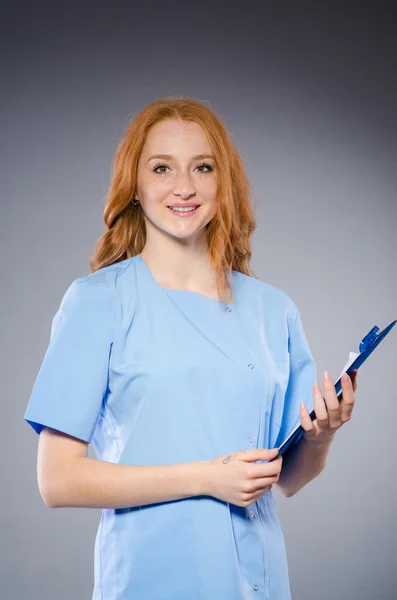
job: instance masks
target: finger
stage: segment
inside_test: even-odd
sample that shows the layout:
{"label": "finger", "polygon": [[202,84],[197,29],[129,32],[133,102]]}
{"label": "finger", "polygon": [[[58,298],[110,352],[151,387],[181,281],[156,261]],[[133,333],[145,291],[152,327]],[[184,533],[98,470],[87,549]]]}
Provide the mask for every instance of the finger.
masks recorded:
{"label": "finger", "polygon": [[314,403],[314,407],[316,418],[315,425],[319,431],[322,431],[328,429],[329,418],[326,404],[325,399],[322,394],[321,389],[317,381],[315,384],[315,392],[313,397]]}
{"label": "finger", "polygon": [[244,500],[250,504],[254,502],[259,499],[262,495],[271,489],[273,484],[269,484],[269,485],[262,486],[261,488],[256,491],[252,493],[248,493],[244,496]]}
{"label": "finger", "polygon": [[249,465],[249,471],[248,479],[259,479],[265,477],[271,477],[277,475],[281,471],[282,465],[282,461],[283,457],[279,457],[273,461],[267,463],[253,464]]}
{"label": "finger", "polygon": [[[353,391],[354,392],[357,388],[357,375],[358,371],[357,370],[353,370],[347,373],[352,383]],[[339,396],[339,400],[342,400],[343,396],[343,393],[342,390]]]}
{"label": "finger", "polygon": [[328,422],[326,425],[325,419],[323,422],[319,421],[319,429],[338,429],[341,425],[341,411],[335,388],[330,375],[328,371],[324,371],[323,378],[324,392],[326,407],[328,414]]}
{"label": "finger", "polygon": [[355,400],[353,385],[351,378],[346,374],[344,374],[341,380],[343,393],[342,400],[340,404],[341,412],[341,422],[344,423],[350,420],[354,406]]}
{"label": "finger", "polygon": [[241,450],[234,453],[226,455],[222,457],[222,462],[225,464],[229,463],[233,460],[239,460],[245,462],[253,462],[257,461],[268,460],[278,455],[278,448],[267,449],[261,448],[251,450]]}
{"label": "finger", "polygon": [[351,380],[353,389],[353,391],[354,393],[357,388],[357,376],[358,372],[357,370],[353,370],[349,373],[348,374]]}
{"label": "finger", "polygon": [[258,491],[263,490],[263,488],[269,485],[272,485],[278,481],[278,476],[274,476],[272,477],[264,477],[256,479],[252,484],[252,487],[250,487],[250,492],[247,493],[255,493]]}
{"label": "finger", "polygon": [[239,451],[237,454],[236,452],[237,456],[233,455],[236,458],[245,462],[254,462],[260,460],[268,460],[277,456],[278,452],[278,448],[264,449],[266,448],[256,448],[258,449]]}
{"label": "finger", "polygon": [[[300,407],[300,419],[302,427],[308,435],[316,435],[316,428],[314,423],[311,418],[307,407],[305,403],[301,402]],[[314,404],[316,404],[316,396],[317,394],[322,402],[322,396],[320,388],[317,382],[313,385],[313,394]]]}

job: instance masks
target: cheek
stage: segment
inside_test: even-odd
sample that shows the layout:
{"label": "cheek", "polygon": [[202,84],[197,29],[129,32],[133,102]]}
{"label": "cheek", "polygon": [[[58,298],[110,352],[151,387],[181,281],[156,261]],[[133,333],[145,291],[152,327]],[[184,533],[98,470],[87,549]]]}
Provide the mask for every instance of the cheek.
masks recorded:
{"label": "cheek", "polygon": [[214,202],[208,210],[209,210],[208,219],[209,221],[213,219],[215,216],[217,212],[216,204],[215,201]]}
{"label": "cheek", "polygon": [[169,187],[163,184],[150,182],[143,187],[140,195],[141,203],[145,210],[149,212],[156,209],[160,203],[164,203],[166,198],[169,197]]}
{"label": "cheek", "polygon": [[207,179],[201,178],[199,182],[197,182],[197,190],[200,190],[204,197],[213,198],[215,199],[217,191],[217,178],[213,177],[208,177]]}
{"label": "cheek", "polygon": [[155,199],[162,195],[163,192],[168,191],[170,187],[170,183],[165,180],[164,178],[158,177],[158,179],[154,179],[152,178],[148,179],[145,183],[144,190],[145,195],[148,199],[152,198]]}
{"label": "cheek", "polygon": [[205,204],[209,207],[211,207],[211,210],[215,213],[217,205],[217,186],[216,181],[210,180],[212,181],[201,181],[196,184],[196,195],[202,199]]}

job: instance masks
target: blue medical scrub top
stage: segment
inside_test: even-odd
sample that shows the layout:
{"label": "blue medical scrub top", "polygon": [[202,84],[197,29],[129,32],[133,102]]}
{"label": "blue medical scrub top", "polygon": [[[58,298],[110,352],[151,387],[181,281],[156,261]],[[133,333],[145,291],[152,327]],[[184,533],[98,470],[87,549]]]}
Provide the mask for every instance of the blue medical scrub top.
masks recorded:
{"label": "blue medical scrub top", "polygon": [[[24,418],[38,434],[45,425],[93,444],[98,459],[120,464],[139,465],[160,465],[205,460],[240,450],[278,447],[299,421],[300,400],[313,409],[312,387],[316,379],[315,365],[304,333],[298,309],[286,292],[233,269],[230,280],[234,290],[235,303],[224,303],[199,293],[160,287],[140,254],[74,280],[66,291],[52,322],[50,341],[35,382]],[[93,600],[287,600],[291,598],[285,543],[271,489],[246,508],[205,495],[127,508],[105,508],[102,512],[96,537]]]}

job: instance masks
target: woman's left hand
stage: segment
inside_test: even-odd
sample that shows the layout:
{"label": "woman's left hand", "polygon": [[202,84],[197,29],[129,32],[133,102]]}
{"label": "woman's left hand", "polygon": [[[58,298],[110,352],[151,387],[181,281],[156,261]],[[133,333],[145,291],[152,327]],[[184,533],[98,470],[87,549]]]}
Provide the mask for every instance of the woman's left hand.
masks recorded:
{"label": "woman's left hand", "polygon": [[342,398],[340,402],[337,397],[334,385],[328,373],[324,371],[323,380],[324,392],[325,398],[323,398],[320,387],[316,381],[313,387],[314,410],[316,417],[312,422],[306,405],[301,402],[300,418],[302,426],[304,430],[303,435],[306,440],[318,442],[331,442],[336,432],[342,425],[350,420],[354,406],[355,400],[354,393],[357,387],[357,370],[353,370],[348,374],[344,374],[342,378]]}

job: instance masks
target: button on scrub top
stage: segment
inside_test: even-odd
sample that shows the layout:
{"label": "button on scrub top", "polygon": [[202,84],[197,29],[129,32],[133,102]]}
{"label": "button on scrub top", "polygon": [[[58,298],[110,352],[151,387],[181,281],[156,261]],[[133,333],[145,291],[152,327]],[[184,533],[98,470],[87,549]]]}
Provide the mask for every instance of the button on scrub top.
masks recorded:
{"label": "button on scrub top", "polygon": [[[24,417],[38,435],[44,425],[93,444],[98,459],[127,465],[163,465],[203,460],[246,449],[278,447],[298,423],[300,400],[313,410],[312,387],[316,379],[315,365],[304,333],[298,309],[286,292],[233,269],[230,280],[234,290],[234,303],[224,303],[200,293],[160,288],[140,254],[74,280],[66,291],[52,322],[50,341],[35,382]],[[291,597],[285,543],[271,489],[246,508],[205,495],[133,507],[102,509],[93,552],[95,561],[93,600],[287,600]]]}

